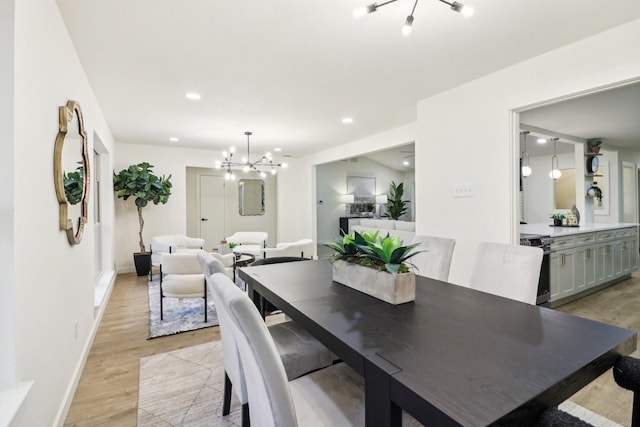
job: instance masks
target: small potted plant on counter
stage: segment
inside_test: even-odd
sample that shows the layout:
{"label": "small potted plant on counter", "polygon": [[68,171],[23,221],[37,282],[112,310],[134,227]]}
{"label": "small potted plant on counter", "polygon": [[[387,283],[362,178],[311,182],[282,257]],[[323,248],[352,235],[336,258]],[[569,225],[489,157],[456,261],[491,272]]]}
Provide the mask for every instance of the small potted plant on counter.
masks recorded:
{"label": "small potted plant on counter", "polygon": [[553,226],[562,226],[563,220],[567,217],[563,214],[555,213],[557,214],[552,214],[550,218],[552,218],[554,222]]}

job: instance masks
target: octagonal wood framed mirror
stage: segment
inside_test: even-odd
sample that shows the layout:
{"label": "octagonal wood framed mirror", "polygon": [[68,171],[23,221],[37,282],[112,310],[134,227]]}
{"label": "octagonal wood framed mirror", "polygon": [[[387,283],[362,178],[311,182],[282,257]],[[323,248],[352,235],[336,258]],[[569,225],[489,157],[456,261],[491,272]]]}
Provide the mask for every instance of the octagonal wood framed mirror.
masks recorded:
{"label": "octagonal wood framed mirror", "polygon": [[67,238],[71,245],[79,244],[83,236],[84,226],[87,221],[90,175],[90,167],[88,153],[87,138],[84,128],[83,114],[79,103],[71,100],[64,106],[59,107],[59,131],[55,140],[54,155],[54,178],[56,194],[59,205],[59,227],[66,232]]}

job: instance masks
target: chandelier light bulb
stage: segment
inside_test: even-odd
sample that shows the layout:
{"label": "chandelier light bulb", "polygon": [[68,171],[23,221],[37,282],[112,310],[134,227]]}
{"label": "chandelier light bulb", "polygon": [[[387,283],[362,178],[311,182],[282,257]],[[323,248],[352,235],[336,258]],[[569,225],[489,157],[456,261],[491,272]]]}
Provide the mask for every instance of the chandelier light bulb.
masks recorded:
{"label": "chandelier light bulb", "polygon": [[250,168],[248,165],[245,165],[243,168],[243,172],[249,172]]}
{"label": "chandelier light bulb", "polygon": [[266,177],[266,173],[264,172],[260,172],[259,174],[261,178],[265,178]]}
{"label": "chandelier light bulb", "polygon": [[268,153],[265,153],[265,158],[270,159],[272,158],[272,156],[270,152],[266,152]]}
{"label": "chandelier light bulb", "polygon": [[233,146],[230,147],[230,152],[231,154],[235,153],[235,147]]}
{"label": "chandelier light bulb", "polygon": [[285,163],[282,163],[281,166],[282,168],[286,168],[289,166]]}
{"label": "chandelier light bulb", "polygon": [[353,11],[353,17],[357,19],[358,18],[376,11],[377,9],[377,5],[378,4],[374,3],[369,5],[357,8]]}
{"label": "chandelier light bulb", "polygon": [[460,13],[466,17],[470,17],[473,16],[474,12],[475,12],[473,7],[471,6],[463,5],[461,11],[460,9]]}
{"label": "chandelier light bulb", "polygon": [[276,175],[276,170],[275,169],[271,169],[271,175]]}
{"label": "chandelier light bulb", "polygon": [[411,35],[412,29],[412,25],[414,18],[411,14],[407,18],[405,23],[402,28],[402,35],[407,36]]}
{"label": "chandelier light bulb", "polygon": [[225,151],[224,152],[223,150],[222,155],[225,159],[228,157],[228,153]]}

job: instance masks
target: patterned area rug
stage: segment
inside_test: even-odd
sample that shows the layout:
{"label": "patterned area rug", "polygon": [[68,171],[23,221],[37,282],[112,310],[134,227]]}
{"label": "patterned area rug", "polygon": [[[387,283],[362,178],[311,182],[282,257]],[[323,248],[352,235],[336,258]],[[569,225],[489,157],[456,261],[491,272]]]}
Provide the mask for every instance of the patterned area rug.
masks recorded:
{"label": "patterned area rug", "polygon": [[[217,341],[140,359],[140,376],[138,406],[138,427],[205,427],[225,427],[241,425],[241,405],[232,392],[231,411],[229,415],[222,417],[222,407],[224,376],[224,370],[222,360],[222,343]],[[565,411],[588,422],[597,427],[623,427],[618,424],[570,401],[566,401],[558,407]]]}
{"label": "patterned area rug", "polygon": [[149,313],[149,338],[164,336],[218,325],[218,320],[211,296],[208,292],[207,301],[208,316],[206,324],[204,321],[204,300],[201,298],[189,298],[185,299],[169,298],[164,298],[163,304],[164,320],[160,320],[159,283],[159,279],[155,279],[148,283]]}
{"label": "patterned area rug", "polygon": [[222,418],[222,407],[224,376],[224,370],[222,362],[222,346],[220,341],[213,342],[140,359],[140,371],[137,427],[199,426],[225,427],[234,426],[241,426],[241,405],[233,393],[230,414]]}

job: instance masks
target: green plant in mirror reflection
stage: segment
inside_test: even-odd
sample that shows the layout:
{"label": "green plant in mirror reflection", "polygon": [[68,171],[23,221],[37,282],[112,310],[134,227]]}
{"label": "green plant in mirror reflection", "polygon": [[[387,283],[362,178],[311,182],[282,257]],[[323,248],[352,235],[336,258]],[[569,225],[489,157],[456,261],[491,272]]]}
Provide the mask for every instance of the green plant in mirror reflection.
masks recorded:
{"label": "green plant in mirror reflection", "polygon": [[82,162],[78,162],[79,165],[74,172],[63,172],[63,184],[66,197],[69,204],[74,205],[78,204],[82,200],[84,185],[84,168]]}

